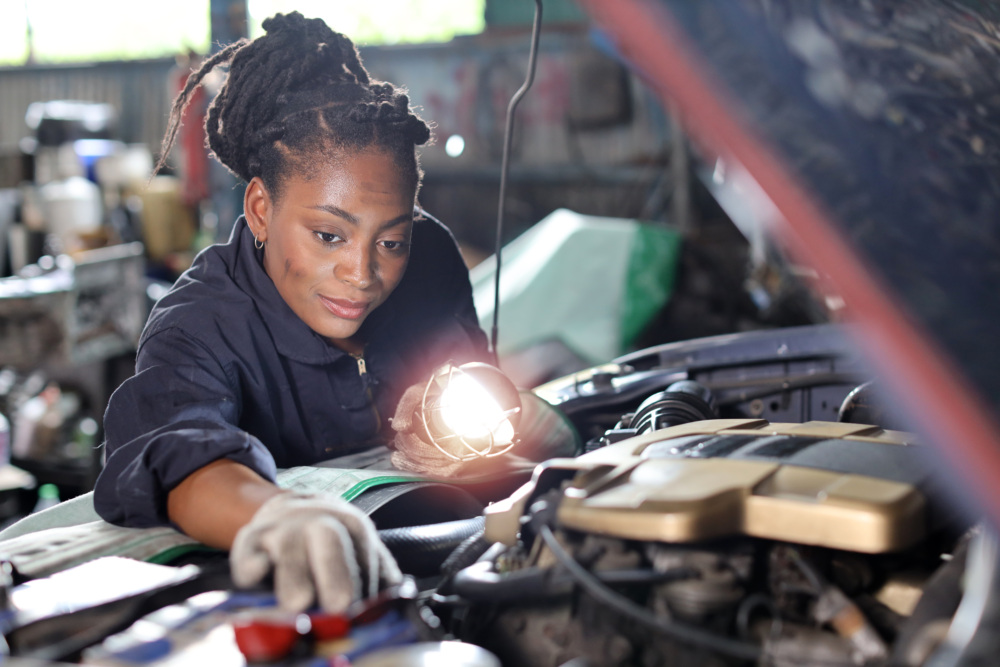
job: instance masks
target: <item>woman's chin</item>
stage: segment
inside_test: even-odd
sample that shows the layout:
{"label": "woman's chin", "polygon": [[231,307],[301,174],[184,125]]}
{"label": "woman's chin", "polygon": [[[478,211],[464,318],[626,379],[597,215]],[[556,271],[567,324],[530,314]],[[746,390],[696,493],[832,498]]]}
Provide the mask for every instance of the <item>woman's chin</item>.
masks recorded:
{"label": "woman's chin", "polygon": [[339,323],[334,326],[324,326],[322,330],[313,329],[333,344],[344,349],[348,349],[349,342],[359,331],[365,318],[359,320]]}

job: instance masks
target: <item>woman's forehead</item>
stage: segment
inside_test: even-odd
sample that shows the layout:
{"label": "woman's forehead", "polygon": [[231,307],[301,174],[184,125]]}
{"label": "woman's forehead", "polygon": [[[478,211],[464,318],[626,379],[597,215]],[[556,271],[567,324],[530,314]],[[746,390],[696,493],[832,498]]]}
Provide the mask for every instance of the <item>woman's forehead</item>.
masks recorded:
{"label": "woman's forehead", "polygon": [[341,149],[334,154],[326,153],[294,160],[284,174],[286,184],[304,189],[321,189],[352,187],[363,187],[369,190],[413,192],[416,188],[413,180],[391,155],[385,151],[374,149],[351,151]]}
{"label": "woman's forehead", "polygon": [[403,174],[391,156],[379,151],[359,151],[340,155],[336,160],[316,160],[309,163],[300,163],[297,169],[290,169],[281,189],[280,199],[297,207],[319,210],[337,210],[359,215],[371,208],[379,209],[380,213],[393,218],[412,212],[416,191],[415,184]]}

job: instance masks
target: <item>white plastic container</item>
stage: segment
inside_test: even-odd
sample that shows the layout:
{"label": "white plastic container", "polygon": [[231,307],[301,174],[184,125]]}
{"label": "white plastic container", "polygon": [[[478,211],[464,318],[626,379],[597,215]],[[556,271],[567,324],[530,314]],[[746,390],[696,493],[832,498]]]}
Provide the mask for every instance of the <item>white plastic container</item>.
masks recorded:
{"label": "white plastic container", "polygon": [[38,188],[39,202],[48,232],[58,237],[65,249],[76,247],[81,234],[89,234],[98,231],[102,224],[103,212],[100,188],[95,184],[84,177],[74,176],[66,179],[50,182]]}

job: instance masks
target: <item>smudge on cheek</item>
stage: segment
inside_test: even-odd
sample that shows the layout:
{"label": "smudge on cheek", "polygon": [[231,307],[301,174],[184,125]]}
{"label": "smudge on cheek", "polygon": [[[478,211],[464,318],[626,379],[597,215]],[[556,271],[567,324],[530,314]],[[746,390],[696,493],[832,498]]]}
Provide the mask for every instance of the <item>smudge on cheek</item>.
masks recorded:
{"label": "smudge on cheek", "polygon": [[286,255],[283,260],[283,280],[294,280],[301,279],[308,275],[308,261],[298,257]]}

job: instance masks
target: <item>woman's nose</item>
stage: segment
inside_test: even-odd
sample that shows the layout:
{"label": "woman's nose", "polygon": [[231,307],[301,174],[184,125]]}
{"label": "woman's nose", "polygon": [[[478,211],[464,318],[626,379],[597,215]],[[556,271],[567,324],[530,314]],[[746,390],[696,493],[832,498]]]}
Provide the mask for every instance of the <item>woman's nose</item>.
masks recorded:
{"label": "woman's nose", "polygon": [[374,254],[370,249],[360,244],[353,247],[349,246],[345,248],[335,268],[335,274],[338,279],[347,284],[359,289],[364,289],[372,285],[375,279],[376,271],[374,264]]}

